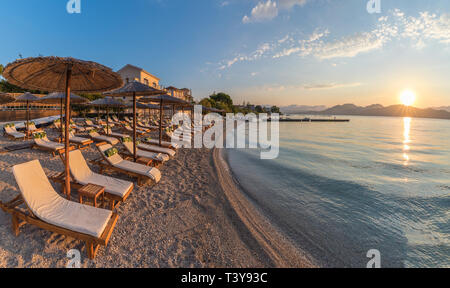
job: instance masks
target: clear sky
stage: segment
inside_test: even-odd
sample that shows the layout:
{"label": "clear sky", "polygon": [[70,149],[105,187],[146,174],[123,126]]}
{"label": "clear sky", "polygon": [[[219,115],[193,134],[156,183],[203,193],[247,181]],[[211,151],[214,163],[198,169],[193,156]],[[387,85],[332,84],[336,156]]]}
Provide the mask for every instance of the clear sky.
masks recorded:
{"label": "clear sky", "polygon": [[43,56],[66,56],[95,61],[117,70],[128,63],[142,67],[162,79],[161,84],[192,88],[195,98],[200,99],[215,91],[230,93],[237,104],[247,101],[257,104],[273,104],[281,106],[293,104],[306,105],[331,105],[347,103],[366,105],[377,103],[387,105],[399,103],[399,94],[407,88],[417,94],[416,106],[422,107],[450,105],[450,0],[381,0],[381,13],[369,14],[366,8],[367,0],[129,0],[81,0],[81,14],[68,14],[66,8],[67,0],[0,0],[0,18],[2,22],[2,39],[0,45],[0,63],[6,64],[16,59],[20,53],[24,57]]}

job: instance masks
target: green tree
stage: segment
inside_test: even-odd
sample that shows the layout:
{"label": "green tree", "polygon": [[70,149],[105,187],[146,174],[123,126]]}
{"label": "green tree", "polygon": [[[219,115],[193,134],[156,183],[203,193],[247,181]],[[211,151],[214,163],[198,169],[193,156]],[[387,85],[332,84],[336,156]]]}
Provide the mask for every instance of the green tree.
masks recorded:
{"label": "green tree", "polygon": [[264,108],[263,110],[262,106],[259,105],[255,107],[255,111],[258,113],[263,113],[264,112]]}
{"label": "green tree", "polygon": [[276,113],[280,114],[280,108],[276,106],[272,106],[271,109],[271,113]]}
{"label": "green tree", "polygon": [[223,103],[231,109],[232,105],[233,107],[233,102],[230,96],[227,94],[220,92],[221,93],[214,94],[210,96],[210,99],[214,100],[217,104],[219,102]]}
{"label": "green tree", "polygon": [[211,108],[215,107],[216,104],[215,101],[209,98],[205,98],[203,99],[198,103],[201,105],[205,107]]}

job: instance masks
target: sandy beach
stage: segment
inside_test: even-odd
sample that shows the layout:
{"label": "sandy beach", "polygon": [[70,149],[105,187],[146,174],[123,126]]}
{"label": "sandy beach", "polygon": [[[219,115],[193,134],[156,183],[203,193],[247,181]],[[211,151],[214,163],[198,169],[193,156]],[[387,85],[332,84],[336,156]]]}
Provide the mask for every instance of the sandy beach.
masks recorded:
{"label": "sandy beach", "polygon": [[[154,186],[148,185],[135,188],[129,199],[116,209],[120,217],[107,248],[102,247],[94,261],[88,260],[83,243],[74,239],[48,232],[29,225],[22,227],[20,235],[16,238],[11,231],[11,216],[0,210],[0,267],[65,267],[68,259],[65,254],[71,249],[81,250],[82,267],[309,267],[314,266],[308,256],[297,249],[275,229],[239,190],[222,156],[222,150],[196,149],[180,149],[175,157],[160,168],[163,176],[161,182]],[[39,150],[23,150],[0,155],[0,201],[7,201],[19,192],[10,168],[14,165],[38,158],[47,174],[53,171],[63,171],[63,164],[60,158]],[[98,157],[98,153],[93,147],[82,152],[87,159],[94,159]],[[0,137],[0,146],[17,144]],[[127,179],[127,177],[119,174],[112,174],[117,178]]]}

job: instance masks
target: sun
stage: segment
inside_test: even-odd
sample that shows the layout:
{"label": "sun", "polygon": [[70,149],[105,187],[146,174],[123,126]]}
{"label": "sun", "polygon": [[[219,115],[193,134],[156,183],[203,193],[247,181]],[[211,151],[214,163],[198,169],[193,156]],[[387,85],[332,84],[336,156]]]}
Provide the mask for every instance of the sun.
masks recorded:
{"label": "sun", "polygon": [[407,106],[411,106],[415,103],[416,97],[415,93],[413,91],[409,90],[406,90],[401,93],[400,99],[403,105]]}

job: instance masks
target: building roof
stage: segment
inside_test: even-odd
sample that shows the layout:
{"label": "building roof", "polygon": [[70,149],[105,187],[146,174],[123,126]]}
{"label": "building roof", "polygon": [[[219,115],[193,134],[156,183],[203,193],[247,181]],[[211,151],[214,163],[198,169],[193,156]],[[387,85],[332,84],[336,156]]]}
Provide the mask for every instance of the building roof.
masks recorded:
{"label": "building roof", "polygon": [[138,70],[147,74],[157,79],[157,80],[161,80],[161,79],[155,76],[142,68],[129,64],[125,65],[124,67],[117,71],[118,73],[128,67],[132,68],[133,69]]}

